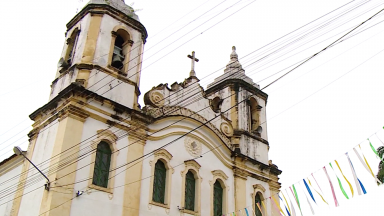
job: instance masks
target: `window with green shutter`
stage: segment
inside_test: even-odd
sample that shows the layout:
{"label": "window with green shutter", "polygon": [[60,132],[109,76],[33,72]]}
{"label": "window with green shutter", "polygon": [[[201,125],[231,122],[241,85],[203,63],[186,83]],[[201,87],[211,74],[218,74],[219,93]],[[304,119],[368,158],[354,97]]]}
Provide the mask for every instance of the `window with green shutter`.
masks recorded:
{"label": "window with green shutter", "polygon": [[222,214],[223,196],[223,189],[219,181],[217,179],[216,182],[214,184],[214,198],[213,202],[214,206],[214,216],[221,216],[224,214]]}
{"label": "window with green shutter", "polygon": [[261,208],[261,198],[259,193],[257,193],[255,197],[255,215],[258,216],[262,216],[262,214],[257,205],[257,202],[260,206]]}
{"label": "window with green shutter", "polygon": [[195,179],[194,174],[190,171],[188,171],[186,175],[185,188],[185,209],[193,211],[195,210]]}
{"label": "window with green shutter", "polygon": [[160,203],[165,204],[165,197],[166,177],[166,168],[164,163],[160,160],[158,160],[155,165],[154,179],[153,186],[153,201],[156,202]]}
{"label": "window with green shutter", "polygon": [[103,141],[98,144],[96,152],[96,156],[95,161],[94,170],[92,183],[95,185],[106,188],[108,187],[109,172],[110,168],[111,156],[112,153],[109,144]]}

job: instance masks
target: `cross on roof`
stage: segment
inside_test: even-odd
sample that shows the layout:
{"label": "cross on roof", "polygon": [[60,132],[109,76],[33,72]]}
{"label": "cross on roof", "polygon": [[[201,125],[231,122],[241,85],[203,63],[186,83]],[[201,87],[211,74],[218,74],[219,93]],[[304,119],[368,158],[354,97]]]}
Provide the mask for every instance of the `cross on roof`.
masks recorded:
{"label": "cross on roof", "polygon": [[189,58],[191,58],[191,66],[190,77],[193,76],[197,77],[196,76],[196,74],[194,70],[195,62],[195,61],[197,62],[200,60],[195,57],[195,53],[193,50],[192,55],[188,55]]}

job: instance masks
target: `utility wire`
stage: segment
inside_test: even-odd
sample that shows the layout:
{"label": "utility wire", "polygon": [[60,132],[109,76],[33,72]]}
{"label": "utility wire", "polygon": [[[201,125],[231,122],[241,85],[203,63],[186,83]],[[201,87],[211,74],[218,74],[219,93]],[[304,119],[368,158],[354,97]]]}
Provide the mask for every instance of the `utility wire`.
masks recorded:
{"label": "utility wire", "polygon": [[384,8],[363,22],[347,33],[335,41],[330,44],[326,47],[313,55],[303,62],[286,73],[275,80],[264,87],[263,86],[262,90],[268,87],[282,78],[291,72],[304,64],[315,57],[316,56],[329,48],[349,34],[367,22],[380,13],[384,10]]}

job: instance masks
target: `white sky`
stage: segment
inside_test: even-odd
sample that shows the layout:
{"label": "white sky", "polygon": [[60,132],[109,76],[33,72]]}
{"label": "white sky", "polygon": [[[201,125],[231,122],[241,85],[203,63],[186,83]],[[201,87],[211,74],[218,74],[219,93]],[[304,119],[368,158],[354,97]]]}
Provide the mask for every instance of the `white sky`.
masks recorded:
{"label": "white sky", "polygon": [[[283,172],[280,179],[283,189],[314,173],[331,207],[325,207],[317,195],[318,207],[312,202],[316,215],[379,215],[379,195],[384,193],[384,187],[378,188],[352,152],[352,148],[376,132],[379,137],[384,141],[383,124],[384,103],[382,97],[384,90],[383,80],[384,52],[378,53],[383,50],[384,22],[379,24],[321,54],[264,91],[269,95],[267,108],[268,132],[270,147],[270,158]],[[154,86],[163,83],[181,82],[189,76],[190,60],[187,55],[194,51],[200,60],[196,65],[196,73],[204,87],[223,72],[222,68],[228,63],[231,47],[235,45],[240,58],[257,49],[348,2],[347,0],[257,0],[253,3],[249,0],[203,0],[187,1],[175,0],[161,1],[137,0],[133,7],[143,11],[137,12],[149,35],[145,48],[141,85],[142,95]],[[28,115],[46,103],[65,39],[66,24],[85,3],[80,0],[3,1],[0,16],[1,35],[0,46],[0,64],[1,68],[0,97],[2,103],[0,115],[0,161],[12,154],[12,147],[16,145],[27,148],[27,132],[31,130]],[[338,38],[349,29],[363,21],[384,7],[384,1],[370,1],[362,7],[351,12],[337,21],[320,29],[299,42],[292,44],[285,50],[247,67],[248,63],[276,50],[275,44],[240,60],[248,75],[262,87],[276,79],[277,75],[263,81],[259,81],[317,52]],[[343,197],[328,163],[337,159],[344,173],[354,186],[351,172],[344,154],[348,151],[360,178],[369,194],[348,200]],[[318,169],[326,165],[341,206],[335,209],[328,184],[323,172]],[[375,158],[367,142],[362,142],[363,151],[375,173],[379,160]],[[297,188],[304,215],[311,215],[302,190]],[[338,170],[337,173],[350,198],[351,191]],[[383,15],[365,24],[361,29],[382,21]],[[381,145],[375,135],[370,139],[376,148]],[[222,3],[200,18],[196,18],[220,3]],[[320,21],[304,28],[319,27]],[[245,6],[245,8],[224,20],[228,16]],[[214,75],[203,78],[218,70]],[[226,8],[224,12],[214,17]]]}

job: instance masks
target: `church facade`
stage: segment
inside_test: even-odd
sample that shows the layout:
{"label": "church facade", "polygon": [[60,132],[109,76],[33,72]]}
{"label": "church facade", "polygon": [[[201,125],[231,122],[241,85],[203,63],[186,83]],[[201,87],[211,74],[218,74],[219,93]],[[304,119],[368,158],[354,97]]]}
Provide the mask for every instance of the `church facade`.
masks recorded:
{"label": "church facade", "polygon": [[[234,212],[238,215],[245,214],[246,207],[251,215],[280,215],[271,202],[264,199],[278,193],[280,189],[279,177],[281,172],[268,157],[269,146],[266,123],[266,105],[268,96],[247,76],[239,61],[234,46],[224,73],[205,88],[201,87],[193,65],[198,60],[193,52],[191,56],[192,66],[189,76],[182,83],[160,84],[144,94],[145,107],[141,108],[138,102],[142,59],[147,33],[134,11],[121,0],[91,0],[67,25],[66,39],[48,102],[29,116],[34,121],[32,131],[28,134],[30,141],[28,149],[19,155],[14,155],[0,163],[0,215],[41,215],[48,216],[107,215],[152,216],[159,215],[199,215],[219,216]],[[33,162],[46,176],[41,175],[23,155]],[[261,212],[255,204],[264,200]]]}

